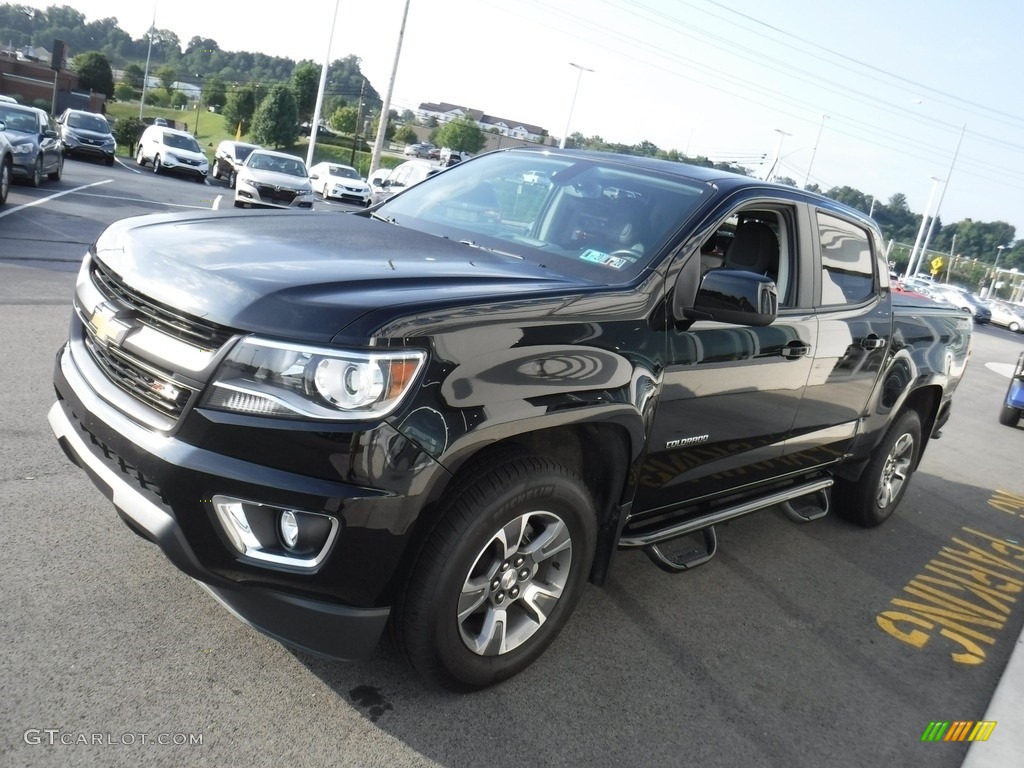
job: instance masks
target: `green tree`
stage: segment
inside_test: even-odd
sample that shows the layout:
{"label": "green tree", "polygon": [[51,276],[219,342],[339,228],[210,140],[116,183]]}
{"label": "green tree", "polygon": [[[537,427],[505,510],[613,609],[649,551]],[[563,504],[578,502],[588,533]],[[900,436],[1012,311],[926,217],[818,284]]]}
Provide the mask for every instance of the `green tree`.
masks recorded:
{"label": "green tree", "polygon": [[211,77],[205,81],[203,92],[203,99],[208,106],[221,107],[226,103],[227,91],[224,82],[217,78]]}
{"label": "green tree", "polygon": [[169,97],[172,92],[173,84],[177,78],[177,71],[174,66],[165,65],[155,73]]}
{"label": "green tree", "polygon": [[114,97],[119,101],[129,101],[133,99],[136,91],[129,85],[125,83],[118,83],[114,89]]}
{"label": "green tree", "polygon": [[80,87],[110,97],[114,95],[114,84],[112,71],[108,60],[103,54],[96,51],[89,51],[74,56],[70,67],[78,73]]}
{"label": "green tree", "polygon": [[293,144],[298,137],[298,113],[294,93],[289,86],[275,85],[257,107],[252,120],[252,133],[258,143],[276,148]]}
{"label": "green tree", "polygon": [[474,154],[480,151],[486,143],[486,137],[473,119],[467,116],[463,116],[447,123],[438,129],[434,135],[434,140],[437,145],[459,151]]}
{"label": "green tree", "polygon": [[117,120],[112,127],[112,132],[118,145],[123,147],[127,147],[129,155],[134,155],[134,148],[146,126],[142,121],[134,117],[128,117]]}
{"label": "green tree", "polygon": [[416,143],[418,139],[416,132],[408,125],[404,125],[396,129],[393,137],[396,142],[406,144]]}
{"label": "green tree", "polygon": [[249,129],[256,107],[255,93],[251,87],[244,87],[234,90],[228,94],[222,112],[226,126],[232,132],[236,131],[241,123],[241,133],[247,133]]}
{"label": "green tree", "polygon": [[336,110],[330,117],[328,122],[330,127],[337,132],[351,135],[355,133],[358,109],[353,106],[345,106]]}
{"label": "green tree", "polygon": [[291,83],[294,92],[296,104],[300,121],[310,121],[315,108],[321,68],[311,61],[306,60],[299,63],[295,68],[292,74]]}
{"label": "green tree", "polygon": [[127,65],[122,72],[122,82],[134,89],[141,89],[143,84],[145,74],[143,68],[137,64],[133,63]]}
{"label": "green tree", "polygon": [[171,93],[169,101],[170,105],[176,108],[180,108],[188,103],[189,99],[187,95],[181,91],[176,90]]}

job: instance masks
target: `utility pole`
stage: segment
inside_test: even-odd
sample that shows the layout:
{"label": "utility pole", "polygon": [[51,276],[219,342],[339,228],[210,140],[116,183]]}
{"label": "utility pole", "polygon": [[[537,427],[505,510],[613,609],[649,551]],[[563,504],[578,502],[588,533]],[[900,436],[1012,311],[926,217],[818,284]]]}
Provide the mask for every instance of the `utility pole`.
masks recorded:
{"label": "utility pole", "polygon": [[935,213],[930,225],[922,247],[922,252],[926,252],[928,244],[934,229],[944,197],[950,181],[953,170],[962,142],[966,129],[966,122],[962,128],[943,187],[936,209]]}
{"label": "utility pole", "polygon": [[316,139],[318,129],[322,103],[326,86],[327,77],[330,60],[330,54],[340,1],[336,0],[335,10],[332,16],[332,22],[327,49],[319,80],[318,92],[310,129],[310,138],[307,151],[306,162],[307,170],[312,164]]}
{"label": "utility pole", "polygon": [[370,175],[380,167],[380,160],[387,129],[390,104],[398,67],[410,1],[406,0],[402,18],[398,42],[396,49],[392,71],[385,97],[382,104],[378,128],[369,169]]}
{"label": "utility pole", "polygon": [[350,164],[354,169],[356,161],[356,148],[359,140],[362,115],[364,93],[366,80],[363,78],[361,84],[359,99],[357,109],[357,114],[354,134],[352,142],[352,148],[350,160]]}

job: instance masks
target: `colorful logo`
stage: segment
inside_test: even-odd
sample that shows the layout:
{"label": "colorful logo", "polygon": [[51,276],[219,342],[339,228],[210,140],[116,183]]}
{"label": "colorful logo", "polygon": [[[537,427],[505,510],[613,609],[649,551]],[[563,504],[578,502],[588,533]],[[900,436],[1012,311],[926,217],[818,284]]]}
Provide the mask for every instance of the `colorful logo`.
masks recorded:
{"label": "colorful logo", "polygon": [[972,742],[979,741],[987,741],[997,724],[997,721],[931,721],[921,736],[921,742],[949,741],[958,742],[968,741]]}

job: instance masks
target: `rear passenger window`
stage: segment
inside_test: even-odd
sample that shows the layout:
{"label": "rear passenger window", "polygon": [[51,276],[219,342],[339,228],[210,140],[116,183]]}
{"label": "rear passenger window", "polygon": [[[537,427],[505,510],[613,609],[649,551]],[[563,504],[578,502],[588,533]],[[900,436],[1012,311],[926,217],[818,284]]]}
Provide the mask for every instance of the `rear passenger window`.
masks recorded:
{"label": "rear passenger window", "polygon": [[822,260],[821,305],[835,305],[859,303],[871,296],[874,290],[873,261],[868,233],[860,227],[819,211],[817,215]]}

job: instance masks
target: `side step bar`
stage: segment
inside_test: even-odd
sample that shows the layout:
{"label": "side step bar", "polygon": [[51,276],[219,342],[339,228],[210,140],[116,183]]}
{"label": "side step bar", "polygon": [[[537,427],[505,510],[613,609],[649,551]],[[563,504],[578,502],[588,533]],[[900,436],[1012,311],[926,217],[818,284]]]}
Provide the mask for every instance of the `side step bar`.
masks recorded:
{"label": "side step bar", "polygon": [[[706,563],[713,558],[717,550],[717,539],[713,526],[771,506],[781,505],[783,513],[791,520],[802,523],[817,519],[827,514],[829,507],[828,489],[833,485],[833,478],[822,479],[795,486],[660,529],[621,537],[618,546],[625,548],[642,548],[651,560],[662,569],[674,573],[685,571]],[[690,547],[667,555],[659,545],[678,538],[698,533],[703,535],[703,547]],[[790,503],[802,497],[810,497],[796,504]]]}

